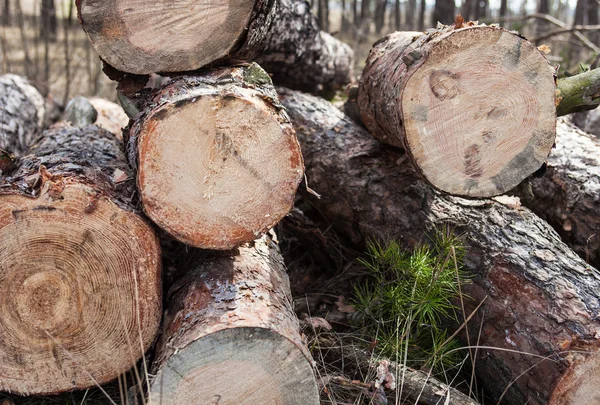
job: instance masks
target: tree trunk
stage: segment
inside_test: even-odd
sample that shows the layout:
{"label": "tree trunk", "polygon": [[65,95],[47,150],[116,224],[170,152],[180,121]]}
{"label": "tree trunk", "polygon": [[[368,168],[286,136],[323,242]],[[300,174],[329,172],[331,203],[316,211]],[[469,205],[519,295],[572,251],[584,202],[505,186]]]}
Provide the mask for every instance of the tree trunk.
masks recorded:
{"label": "tree trunk", "polygon": [[0,177],[0,352],[0,390],[24,395],[60,392],[91,387],[110,381],[133,367],[152,343],[158,331],[162,312],[160,248],[152,227],[136,211],[135,190],[119,143],[112,135],[95,126],[76,128],[63,124],[48,130],[30,150],[32,154],[18,160],[14,170]]}
{"label": "tree trunk", "polygon": [[424,31],[424,26],[426,6],[426,0],[421,0],[420,3],[419,15],[418,26],[418,31]]}
{"label": "tree trunk", "polygon": [[455,8],[455,4],[454,0],[436,0],[433,14],[432,23],[432,27],[436,27],[438,22],[445,24],[452,24],[454,21]]}
{"label": "tree trunk", "polygon": [[11,24],[11,13],[10,0],[4,0],[3,4],[2,25],[5,26],[10,26]]}
{"label": "tree trunk", "polygon": [[341,12],[340,27],[340,31],[342,34],[346,34],[349,30],[349,22],[347,16],[347,5],[346,0],[341,0],[341,8],[342,8]]}
{"label": "tree trunk", "polygon": [[358,27],[360,30],[362,35],[370,35],[371,15],[371,0],[361,0],[361,14],[360,23]]}
{"label": "tree trunk", "polygon": [[40,36],[47,39],[51,41],[56,41],[57,35],[57,28],[58,26],[56,14],[55,0],[41,0],[41,20],[42,20]]}
{"label": "tree trunk", "polygon": [[312,359],[300,335],[298,321],[293,311],[288,276],[276,242],[268,235],[261,239],[233,251],[216,254],[193,252],[185,261],[185,276],[171,288],[167,301],[169,305],[163,335],[159,341],[155,365],[156,373],[151,389],[150,405],[192,404],[196,403],[225,405],[252,404],[319,405],[319,393],[311,363]]}
{"label": "tree trunk", "polygon": [[474,2],[475,4],[477,0],[463,0],[462,4],[461,5],[461,14],[463,17],[465,21],[470,21],[473,13],[473,8]]}
{"label": "tree trunk", "polygon": [[[477,358],[476,371],[495,403],[502,395],[507,404],[564,405],[588,403],[596,394],[600,376],[597,360],[600,331],[600,273],[583,262],[545,222],[527,210],[489,200],[474,201],[442,195],[421,180],[402,152],[379,143],[330,104],[317,98],[282,89],[280,96],[298,132],[306,163],[308,180],[322,198],[307,197],[340,232],[360,246],[369,238],[384,239],[394,238],[410,249],[425,241],[434,229],[449,226],[466,239],[465,270],[473,276],[472,283],[462,290],[473,299],[465,301],[467,316],[487,296],[482,308],[469,323],[472,337],[478,335],[483,313],[483,324],[478,345],[484,347]],[[513,384],[502,394],[509,383]]]}
{"label": "tree trunk", "polygon": [[514,193],[521,197],[521,202],[552,225],[566,242],[585,260],[595,267],[600,269],[600,220],[598,213],[600,206],[600,146],[598,139],[584,133],[567,123],[566,119],[560,119],[558,123],[556,145],[549,158],[547,171],[543,177],[531,181],[533,197],[522,191]]}
{"label": "tree trunk", "polygon": [[385,25],[385,14],[388,0],[378,0],[376,4],[375,15],[375,30],[376,34],[380,35]]}
{"label": "tree trunk", "polygon": [[268,75],[257,64],[248,67],[226,68],[209,72],[197,77],[182,77],[159,89],[149,96],[143,114],[138,115],[127,136],[129,161],[137,171],[138,189],[145,212],[155,223],[179,240],[190,245],[207,249],[231,249],[243,243],[251,241],[271,228],[291,210],[296,190],[303,177],[303,161],[294,130],[278,101]]}
{"label": "tree trunk", "polygon": [[[191,0],[179,1],[175,7],[172,1],[156,0],[149,2],[107,0],[82,0],[77,3],[82,25],[102,59],[119,71],[141,75],[164,72],[172,73],[193,71],[208,65],[257,58],[267,71],[283,84],[307,91],[318,91],[322,88],[337,89],[351,81],[353,52],[349,47],[325,33],[321,32],[317,19],[311,14],[308,2],[304,0],[281,0],[275,1],[257,0],[229,0],[234,3],[208,7],[203,3]],[[149,6],[152,10],[151,17],[147,14]]]}
{"label": "tree trunk", "polygon": [[472,26],[456,29],[452,26],[431,33],[395,33],[377,42],[369,55],[360,81],[357,104],[363,121],[372,134],[387,143],[406,149],[416,167],[431,184],[442,191],[459,196],[486,197],[501,194],[513,188],[543,165],[554,143],[556,119],[554,69],[535,46],[517,35],[498,27]]}
{"label": "tree trunk", "polygon": [[508,0],[501,0],[501,3],[499,13],[500,20],[502,20],[507,16],[508,6]]}
{"label": "tree trunk", "polygon": [[[401,29],[401,0],[395,0],[394,19],[394,27],[397,32]],[[405,19],[406,19],[407,29],[414,29],[410,27],[412,27],[414,20],[414,12],[416,4],[416,0],[409,0],[409,9],[407,12]]]}
{"label": "tree trunk", "polygon": [[[536,32],[536,38],[544,34],[549,31],[549,22],[546,20],[541,18],[536,20],[536,27],[535,25]],[[538,0],[538,5],[537,12],[541,14],[550,14],[550,5],[549,0]],[[535,43],[538,44],[542,43],[539,41]]]}
{"label": "tree trunk", "polygon": [[2,107],[0,115],[0,148],[17,156],[24,156],[37,135],[41,132],[45,116],[45,103],[43,98],[39,92],[23,77],[11,74],[8,74],[0,76],[0,104]]}

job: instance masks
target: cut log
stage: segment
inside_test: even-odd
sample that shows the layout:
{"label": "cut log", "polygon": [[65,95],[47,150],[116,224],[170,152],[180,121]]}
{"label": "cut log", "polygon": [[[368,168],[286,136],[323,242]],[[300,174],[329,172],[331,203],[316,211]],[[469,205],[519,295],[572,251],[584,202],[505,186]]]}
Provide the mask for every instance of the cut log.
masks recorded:
{"label": "cut log", "polygon": [[115,137],[95,126],[81,128],[59,125],[45,132],[39,142],[31,148],[32,155],[21,158],[12,172],[0,177],[0,390],[23,394],[55,393],[76,389],[83,389],[110,381],[131,368],[151,344],[157,334],[161,315],[161,273],[159,244],[151,226],[141,218],[135,208],[133,181],[129,178],[124,156]]}
{"label": "cut log", "polygon": [[144,210],[156,224],[184,243],[201,248],[226,250],[255,239],[272,227],[291,210],[296,189],[303,177],[303,161],[294,130],[278,101],[268,75],[254,63],[246,67],[227,68],[207,73],[199,77],[184,77],[172,82],[153,93],[143,113],[139,115],[128,133],[128,153],[130,161],[137,170],[137,182]]}
{"label": "cut log", "polygon": [[117,139],[122,140],[122,135],[123,129],[129,124],[129,118],[121,106],[110,101],[101,98],[93,97],[88,99],[98,113],[98,115],[95,124],[113,134]]}
{"label": "cut log", "polygon": [[270,73],[274,73],[286,83],[307,90],[339,88],[352,80],[353,52],[348,46],[328,35],[321,32],[316,18],[311,14],[309,3],[305,0],[231,0],[207,4],[192,0],[184,0],[176,2],[160,0],[149,1],[129,0],[79,0],[77,4],[81,23],[98,53],[109,65],[122,72],[140,75],[155,73],[171,73],[191,71],[220,62],[252,59],[260,55]]}
{"label": "cut log", "polygon": [[0,112],[0,148],[17,156],[21,156],[25,154],[37,135],[41,132],[45,116],[45,104],[44,99],[41,95],[25,78],[12,74],[0,75],[0,104],[2,108]]}
{"label": "cut log", "polygon": [[62,120],[71,124],[76,127],[82,127],[94,124],[98,117],[98,113],[94,107],[89,101],[88,99],[82,96],[77,96],[72,99],[68,103],[63,114]]}
{"label": "cut log", "polygon": [[544,175],[531,181],[531,190],[534,195],[527,195],[522,188],[513,192],[521,198],[521,202],[552,225],[566,242],[583,258],[595,267],[600,269],[600,187],[600,143],[598,139],[579,130],[564,119],[559,119],[557,126],[557,144],[549,158],[547,171]]}
{"label": "cut log", "polygon": [[284,264],[275,241],[268,234],[263,238],[233,251],[220,253],[193,252],[185,262],[186,275],[173,285],[169,293],[164,332],[157,349],[156,374],[151,389],[150,405],[209,404],[256,404],[319,405],[319,395],[310,355],[300,335],[298,320],[293,312],[289,283]]}
{"label": "cut log", "polygon": [[330,104],[317,98],[283,89],[279,97],[288,110],[302,146],[311,187],[322,195],[321,200],[307,196],[334,225],[354,243],[362,245],[367,238],[395,238],[408,248],[414,247],[436,228],[449,225],[466,238],[467,250],[464,268],[473,275],[473,282],[463,290],[473,298],[465,302],[467,315],[487,296],[482,308],[469,324],[472,329],[470,336],[477,336],[483,315],[483,328],[479,340],[481,347],[477,359],[476,372],[495,402],[502,396],[506,404],[582,404],[595,397],[600,379],[597,357],[600,343],[600,273],[588,265],[563,243],[549,225],[528,210],[490,200],[473,201],[444,195],[436,191],[420,178],[404,153],[381,144]]}
{"label": "cut log", "polygon": [[554,144],[556,111],[554,70],[540,51],[532,44],[517,34],[494,26],[468,25],[461,28],[446,27],[423,34],[397,33],[388,36],[376,43],[369,56],[360,81],[357,104],[363,122],[372,134],[388,144],[405,148],[418,171],[437,189],[459,196],[484,197],[499,195],[513,188],[541,167]]}

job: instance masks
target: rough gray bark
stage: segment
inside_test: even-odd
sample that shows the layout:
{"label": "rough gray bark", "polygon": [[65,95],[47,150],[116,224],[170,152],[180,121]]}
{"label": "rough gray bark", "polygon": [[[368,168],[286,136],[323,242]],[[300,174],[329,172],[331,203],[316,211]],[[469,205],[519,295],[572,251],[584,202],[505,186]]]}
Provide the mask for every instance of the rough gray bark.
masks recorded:
{"label": "rough gray bark", "polygon": [[354,53],[348,45],[321,31],[317,20],[310,11],[310,6],[306,0],[278,0],[276,4],[277,16],[270,28],[266,39],[260,47],[256,60],[264,69],[272,75],[274,83],[309,92],[328,92],[338,89],[351,82],[353,78]]}
{"label": "rough gray bark", "polygon": [[25,78],[11,74],[0,76],[0,149],[3,149],[18,156],[22,156],[27,152],[28,148],[42,130],[45,116],[45,105],[44,100],[40,93],[32,86],[28,82]]}
{"label": "rough gray bark", "polygon": [[165,404],[218,403],[222,405],[230,405],[242,403],[258,404],[313,405],[319,404],[319,393],[311,363],[312,359],[300,334],[298,320],[293,311],[288,275],[276,241],[270,234],[230,252],[219,253],[202,251],[191,251],[180,270],[184,276],[172,286],[167,298],[168,306],[163,335],[158,344],[155,365],[156,376],[152,384],[150,405]]}
{"label": "rough gray bark", "polygon": [[600,137],[600,109],[596,109],[589,111],[581,112],[571,115],[573,123],[578,127],[584,131],[591,134],[595,135],[596,137]]}
{"label": "rough gray bark", "polygon": [[[333,224],[354,243],[361,245],[369,238],[383,239],[394,238],[410,249],[424,241],[436,227],[449,226],[465,237],[467,248],[465,268],[473,277],[473,283],[464,291],[473,298],[465,302],[467,316],[487,296],[485,303],[470,323],[471,337],[477,336],[482,318],[483,326],[479,344],[486,347],[479,352],[475,371],[495,402],[502,396],[506,404],[583,404],[595,391],[600,376],[596,366],[600,332],[600,273],[588,265],[561,241],[559,235],[529,210],[491,200],[474,201],[441,195],[421,180],[402,152],[382,145],[328,103],[310,96],[282,89],[279,97],[290,113],[301,143],[310,184],[321,195],[321,199],[308,197]],[[546,360],[534,356],[547,356]]]}
{"label": "rough gray bark", "polygon": [[0,345],[0,390],[24,395],[54,393],[87,388],[110,381],[133,367],[153,342],[158,331],[162,312],[160,246],[152,228],[140,215],[136,207],[135,188],[119,143],[113,135],[95,126],[77,128],[64,124],[58,124],[42,134],[39,141],[30,148],[31,154],[18,159],[13,170],[0,176]]}
{"label": "rough gray bark", "polygon": [[79,127],[94,124],[98,117],[98,113],[94,107],[86,97],[78,96],[70,100],[65,109],[63,116],[63,121],[71,122],[74,126]]}
{"label": "rough gray bark", "polygon": [[570,125],[566,119],[562,118],[558,120],[556,145],[549,157],[547,170],[544,176],[531,180],[533,197],[522,192],[516,194],[521,197],[522,203],[551,224],[568,244],[585,260],[595,267],[600,269],[600,218],[598,214],[600,207],[600,141]]}

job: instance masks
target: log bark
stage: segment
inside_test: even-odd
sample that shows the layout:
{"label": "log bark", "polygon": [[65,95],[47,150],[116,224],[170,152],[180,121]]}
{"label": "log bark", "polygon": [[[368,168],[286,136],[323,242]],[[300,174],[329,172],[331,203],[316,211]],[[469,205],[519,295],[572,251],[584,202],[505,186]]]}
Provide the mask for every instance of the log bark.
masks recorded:
{"label": "log bark", "polygon": [[362,245],[367,238],[396,238],[408,249],[426,241],[426,235],[442,226],[450,226],[466,238],[467,250],[464,267],[474,278],[465,292],[473,299],[465,301],[467,316],[487,296],[482,308],[469,324],[472,336],[477,336],[482,318],[483,322],[476,372],[495,403],[501,396],[506,404],[580,404],[594,397],[600,378],[597,360],[600,331],[600,273],[588,265],[561,241],[559,236],[550,226],[527,209],[518,209],[514,201],[503,204],[489,199],[474,201],[441,194],[421,180],[403,152],[380,144],[330,104],[316,98],[282,89],[280,96],[298,132],[306,163],[308,180],[313,188],[323,196],[319,199],[308,197],[342,234],[347,235],[352,242]]}
{"label": "log bark", "polygon": [[184,243],[201,248],[227,250],[253,240],[271,228],[290,211],[296,190],[303,177],[303,161],[293,127],[278,101],[268,75],[256,64],[244,67],[226,68],[210,72],[198,77],[184,77],[170,83],[151,94],[126,136],[129,160],[137,172],[137,182],[142,204],[147,215],[159,226]]}
{"label": "log bark", "polygon": [[416,167],[435,188],[451,194],[469,197],[487,197],[501,194],[513,188],[542,165],[554,144],[556,111],[554,70],[536,47],[518,35],[498,27],[458,23],[460,24],[422,33],[394,33],[377,42],[369,55],[359,86],[357,103],[363,122],[373,135],[394,146],[405,148]]}
{"label": "log bark", "polygon": [[45,104],[44,99],[41,95],[25,78],[12,74],[0,75],[0,104],[2,107],[0,114],[0,148],[17,156],[21,156],[25,154],[37,135],[41,132],[45,116]]}
{"label": "log bark", "polygon": [[26,395],[58,392],[87,388],[110,381],[131,368],[149,347],[157,334],[161,316],[161,279],[160,248],[152,227],[141,218],[136,208],[134,184],[127,175],[128,169],[118,143],[112,135],[95,126],[76,128],[63,124],[49,129],[31,149],[32,154],[19,159],[13,171],[0,177],[0,390]]}
{"label": "log bark", "polygon": [[155,376],[151,389],[150,405],[190,404],[194,403],[227,405],[240,404],[269,404],[302,405],[319,404],[319,395],[309,353],[300,335],[298,321],[293,311],[289,283],[282,257],[270,234],[230,252],[216,253],[196,252],[191,254],[183,270],[187,273],[171,289],[169,293],[164,332],[158,345]]}
{"label": "log bark", "polygon": [[[80,21],[101,58],[118,71],[139,75],[154,73],[172,73],[193,71],[208,65],[258,58],[268,71],[284,84],[308,91],[325,90],[339,88],[351,81],[352,75],[353,52],[347,45],[320,31],[318,21],[311,13],[307,0],[282,0],[274,1],[234,0],[208,5],[191,0],[180,1],[176,4],[170,1],[157,0],[150,2],[106,0],[78,0],[78,6]],[[153,10],[150,18],[147,10]]]}
{"label": "log bark", "polygon": [[549,157],[547,171],[542,177],[533,179],[531,183],[532,195],[528,195],[522,190],[514,190],[514,194],[521,198],[521,202],[554,227],[566,243],[585,260],[595,267],[600,269],[600,220],[598,216],[600,209],[600,143],[597,138],[585,133],[568,123],[567,119],[559,119],[557,126],[557,145]]}
{"label": "log bark", "polygon": [[277,0],[277,15],[261,48],[256,60],[264,69],[272,75],[274,83],[312,93],[327,93],[340,88],[353,81],[353,75],[354,53],[348,45],[321,31],[317,20],[310,12],[310,5],[304,0]]}

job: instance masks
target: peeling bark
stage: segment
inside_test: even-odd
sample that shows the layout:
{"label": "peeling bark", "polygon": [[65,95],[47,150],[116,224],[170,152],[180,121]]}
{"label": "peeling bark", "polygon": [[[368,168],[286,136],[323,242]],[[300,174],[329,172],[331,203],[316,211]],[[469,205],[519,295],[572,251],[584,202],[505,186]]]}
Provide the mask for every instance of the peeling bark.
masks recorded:
{"label": "peeling bark", "polygon": [[473,283],[464,291],[473,298],[465,302],[467,315],[487,296],[485,303],[470,323],[471,336],[477,336],[482,316],[483,326],[479,344],[487,348],[479,350],[475,371],[495,402],[501,397],[505,388],[512,383],[502,398],[508,404],[581,404],[594,396],[600,379],[597,357],[600,333],[600,273],[588,265],[561,241],[559,235],[528,209],[519,209],[514,201],[503,204],[492,200],[473,201],[442,195],[420,179],[404,153],[380,144],[330,104],[316,98],[282,89],[279,97],[288,110],[302,146],[309,182],[323,198],[309,198],[333,224],[355,244],[361,245],[369,238],[396,238],[408,249],[424,242],[435,227],[450,226],[465,237],[467,248],[465,268],[473,277]]}

